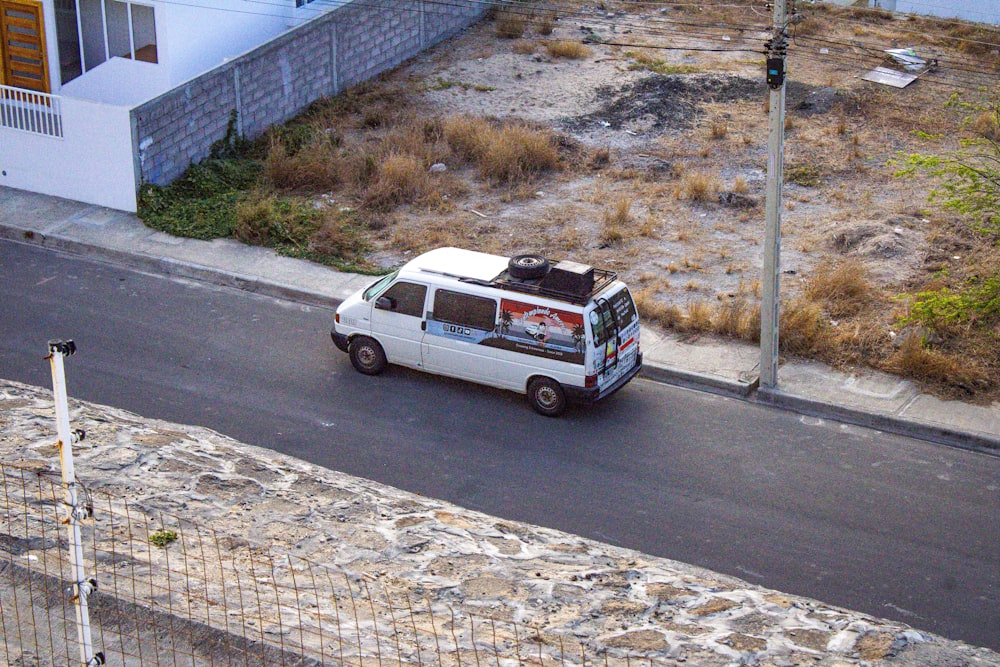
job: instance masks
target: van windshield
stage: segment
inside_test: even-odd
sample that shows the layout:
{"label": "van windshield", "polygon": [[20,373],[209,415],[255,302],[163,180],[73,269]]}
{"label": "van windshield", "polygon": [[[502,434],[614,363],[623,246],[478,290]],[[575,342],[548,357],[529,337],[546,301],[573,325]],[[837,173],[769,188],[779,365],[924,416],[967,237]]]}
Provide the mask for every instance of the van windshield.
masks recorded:
{"label": "van windshield", "polygon": [[362,297],[365,301],[369,301],[380,293],[391,282],[395,279],[399,272],[398,270],[381,278],[370,286],[363,292]]}

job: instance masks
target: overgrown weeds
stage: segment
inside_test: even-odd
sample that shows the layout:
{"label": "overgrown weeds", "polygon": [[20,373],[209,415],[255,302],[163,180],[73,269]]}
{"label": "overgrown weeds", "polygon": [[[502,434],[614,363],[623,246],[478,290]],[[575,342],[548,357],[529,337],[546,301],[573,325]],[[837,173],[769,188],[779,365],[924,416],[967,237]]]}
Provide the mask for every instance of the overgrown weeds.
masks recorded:
{"label": "overgrown weeds", "polygon": [[[994,299],[988,313],[970,312],[949,300],[946,290],[932,308],[924,292],[924,309],[920,309],[920,296],[906,304],[871,283],[863,266],[854,259],[821,264],[806,281],[801,294],[781,307],[779,341],[781,353],[817,359],[840,368],[869,366],[910,378],[945,398],[990,396],[1000,382],[1000,325],[1000,275],[981,283]],[[740,291],[713,303],[709,301],[690,302],[683,310],[659,301],[653,289],[637,290],[636,303],[642,318],[683,333],[710,333],[756,343],[760,335],[760,303],[755,288],[741,287]]]}

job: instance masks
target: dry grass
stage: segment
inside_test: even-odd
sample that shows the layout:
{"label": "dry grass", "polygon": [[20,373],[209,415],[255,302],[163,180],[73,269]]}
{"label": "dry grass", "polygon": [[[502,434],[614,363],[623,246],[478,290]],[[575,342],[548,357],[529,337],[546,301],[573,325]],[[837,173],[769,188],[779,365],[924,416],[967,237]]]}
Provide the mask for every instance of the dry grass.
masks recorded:
{"label": "dry grass", "polygon": [[936,385],[943,385],[962,389],[971,394],[989,380],[985,370],[979,367],[975,359],[948,354],[926,347],[922,336],[909,334],[886,364],[887,369],[898,374]]}
{"label": "dry grass", "polygon": [[[433,89],[481,102],[491,95],[472,95],[473,86],[450,80],[428,87],[433,74],[421,76],[419,89],[405,74],[366,84],[312,108],[304,119],[273,134],[261,148],[265,175],[260,189],[240,207],[237,236],[263,245],[286,244],[305,253],[350,253],[361,238],[375,246],[384,265],[403,260],[402,250],[417,252],[441,245],[457,245],[503,254],[518,250],[550,253],[618,270],[633,286],[642,320],[687,333],[707,333],[756,342],[760,332],[759,289],[732,286],[742,277],[755,275],[753,258],[759,253],[759,212],[723,208],[718,201],[723,179],[732,193],[758,195],[767,127],[761,101],[706,106],[696,131],[651,138],[640,161],[628,147],[575,149],[567,138],[544,127],[518,122],[515,102],[497,108],[497,118],[462,115],[441,116],[415,97]],[[899,145],[907,149],[913,128],[939,134],[948,113],[955,122],[958,112],[941,110],[947,95],[930,86],[909,87],[905,95],[843,76],[820,57],[803,62],[797,76],[806,85],[838,88],[837,102],[828,114],[806,115],[791,109],[786,177],[811,189],[790,188],[787,241],[798,275],[782,287],[781,352],[812,357],[843,368],[856,363],[896,372],[947,392],[969,392],[1000,384],[1000,331],[982,332],[973,324],[911,337],[896,320],[907,305],[891,294],[924,289],[926,284],[877,286],[860,262],[814,264],[828,251],[831,225],[862,218],[876,222],[897,214],[925,218],[927,214],[902,213],[904,203],[923,209],[925,192],[891,185],[882,164]],[[519,4],[495,12],[495,23],[482,29],[512,40],[473,45],[474,56],[511,52],[535,69],[553,66],[546,58],[593,58],[580,66],[595,69],[608,57],[635,69],[672,73],[746,69],[747,61],[711,60],[699,53],[669,54],[670,62],[659,60],[661,52],[630,53],[561,39],[579,37],[536,8]],[[990,275],[1000,258],[968,268],[968,242],[949,247],[950,230],[929,242],[940,254],[932,267],[948,270],[932,286],[955,286],[973,274]],[[795,33],[849,35],[851,27],[834,22],[845,11],[809,6]],[[320,211],[282,210],[280,197],[308,194],[317,202],[336,201]],[[965,130],[995,140],[1000,132],[994,115],[975,116]],[[692,6],[670,10],[729,21],[726,8]],[[861,28],[883,38],[897,24],[876,18]],[[954,38],[928,39],[955,59]],[[959,373],[954,360],[982,360]],[[670,165],[655,172],[645,166],[654,158]],[[429,173],[434,163],[446,164],[447,173]],[[489,221],[467,213],[470,207],[487,213]],[[884,199],[896,200],[888,214]]]}
{"label": "dry grass", "polygon": [[587,58],[592,55],[592,50],[588,47],[580,42],[568,40],[554,40],[546,43],[545,47],[548,53],[553,57],[579,60]]}
{"label": "dry grass", "polygon": [[492,183],[497,184],[529,181],[545,172],[560,169],[560,156],[551,131],[540,130],[519,124],[505,126],[485,136],[486,143],[478,163],[481,174]]}
{"label": "dry grass", "polygon": [[498,37],[506,39],[517,39],[523,36],[527,26],[527,18],[524,12],[516,10],[501,10],[497,12],[495,19],[495,32]]}
{"label": "dry grass", "polygon": [[556,21],[558,17],[556,10],[548,10],[542,10],[539,14],[537,18],[535,27],[538,33],[545,36],[551,35],[554,30]]}
{"label": "dry grass", "polygon": [[513,52],[520,55],[525,55],[533,53],[536,47],[536,43],[528,39],[518,39],[511,47]]}
{"label": "dry grass", "polygon": [[866,267],[855,258],[842,261],[826,261],[819,264],[814,271],[804,290],[804,294],[807,299],[822,306],[825,312],[834,318],[841,318],[855,316],[870,305],[876,297],[875,288],[871,285]]}
{"label": "dry grass", "polygon": [[431,194],[431,180],[425,166],[413,155],[400,153],[389,153],[377,166],[374,177],[363,193],[363,201],[366,207],[381,212],[388,211],[399,205],[416,203]]}
{"label": "dry grass", "polygon": [[698,202],[705,202],[714,201],[721,187],[718,177],[714,174],[704,171],[685,171],[681,177],[677,190],[677,198]]}
{"label": "dry grass", "polygon": [[303,147],[293,154],[283,140],[277,136],[271,136],[264,161],[264,172],[267,179],[275,188],[286,190],[306,190],[326,192],[335,188],[341,181],[341,165],[334,147],[327,140],[320,138],[313,139]]}
{"label": "dry grass", "polygon": [[779,328],[779,345],[782,351],[799,356],[814,356],[827,353],[831,350],[834,340],[829,322],[818,304],[802,299],[796,299],[781,310]]}

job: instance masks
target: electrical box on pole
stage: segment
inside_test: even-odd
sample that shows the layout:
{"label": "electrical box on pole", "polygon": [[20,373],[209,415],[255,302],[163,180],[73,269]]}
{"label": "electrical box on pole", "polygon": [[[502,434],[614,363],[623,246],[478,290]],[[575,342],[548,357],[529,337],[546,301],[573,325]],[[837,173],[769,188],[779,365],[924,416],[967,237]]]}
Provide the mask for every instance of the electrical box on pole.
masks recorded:
{"label": "electrical box on pole", "polygon": [[785,83],[786,75],[785,60],[787,48],[787,22],[786,0],[775,0],[772,36],[766,46],[766,80],[769,87],[769,130],[765,211],[765,235],[762,277],[760,386],[767,388],[775,387],[777,383],[779,341],[778,336],[780,318],[779,295],[780,271],[780,227],[782,203],[784,124],[785,110]]}

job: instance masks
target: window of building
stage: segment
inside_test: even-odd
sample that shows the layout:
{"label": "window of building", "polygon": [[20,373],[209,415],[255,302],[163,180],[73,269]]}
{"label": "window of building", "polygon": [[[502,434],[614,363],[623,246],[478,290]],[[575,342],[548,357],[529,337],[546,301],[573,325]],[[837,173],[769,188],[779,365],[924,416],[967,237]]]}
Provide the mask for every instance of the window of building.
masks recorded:
{"label": "window of building", "polygon": [[435,320],[483,331],[490,331],[494,329],[496,322],[497,304],[493,299],[443,290],[438,290],[435,294],[435,300],[433,314]]}
{"label": "window of building", "polygon": [[116,0],[57,0],[56,11],[59,45],[61,82],[65,83],[98,66],[111,57],[122,57],[152,63],[158,63],[154,7]]}

